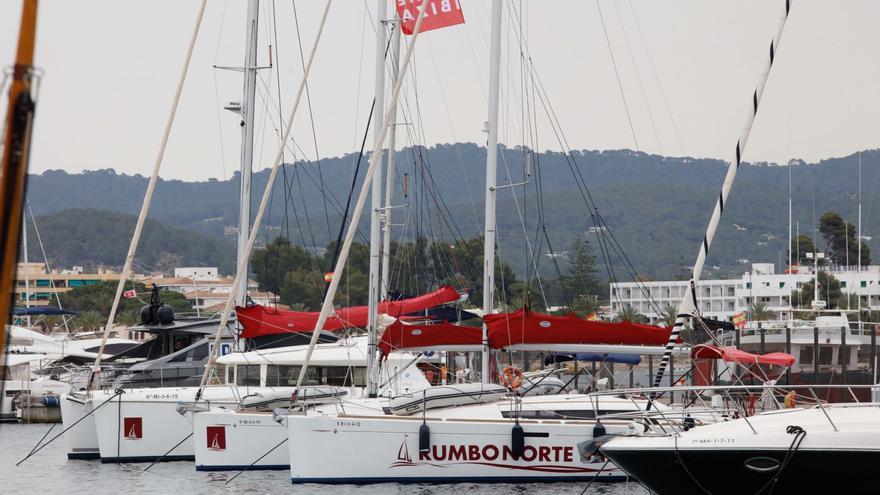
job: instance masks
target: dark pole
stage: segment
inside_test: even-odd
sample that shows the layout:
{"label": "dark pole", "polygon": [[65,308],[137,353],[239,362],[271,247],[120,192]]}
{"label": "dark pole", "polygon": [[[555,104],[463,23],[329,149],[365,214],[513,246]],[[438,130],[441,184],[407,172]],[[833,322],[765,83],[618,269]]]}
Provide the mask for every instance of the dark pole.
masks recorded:
{"label": "dark pole", "polygon": [[760,342],[760,354],[766,354],[765,341],[766,329],[762,327],[759,326]]}
{"label": "dark pole", "polygon": [[876,335],[876,329],[872,324],[871,329],[871,352],[870,357],[871,361],[870,366],[871,371],[871,375],[869,378],[870,382],[873,383],[873,377],[876,373],[877,346]]}
{"label": "dark pole", "polygon": [[[786,326],[785,333],[786,337],[785,352],[790,355],[791,353],[791,328],[788,326]],[[786,384],[791,384],[791,371],[790,367],[786,369]]]}
{"label": "dark pole", "polygon": [[814,327],[814,338],[813,361],[814,374],[813,379],[813,384],[818,384],[819,376],[818,378],[819,370],[819,340],[818,327]]}
{"label": "dark pole", "polygon": [[846,340],[846,335],[848,332],[848,327],[841,327],[841,343],[840,347],[838,351],[838,358],[841,364],[842,378],[842,382],[840,383],[846,384],[848,383],[847,378],[847,366],[849,359],[849,353],[847,349]]}
{"label": "dark pole", "polygon": [[649,355],[648,358],[648,365],[649,381],[648,386],[651,387],[653,386],[653,382],[650,378],[654,376],[653,369],[653,355]]}

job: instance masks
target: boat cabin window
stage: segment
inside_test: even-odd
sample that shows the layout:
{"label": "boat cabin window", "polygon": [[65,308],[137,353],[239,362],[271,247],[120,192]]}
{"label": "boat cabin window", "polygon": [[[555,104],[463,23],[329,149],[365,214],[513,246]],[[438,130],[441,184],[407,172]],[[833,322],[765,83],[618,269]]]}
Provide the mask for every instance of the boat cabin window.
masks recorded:
{"label": "boat cabin window", "polygon": [[246,386],[260,386],[260,365],[241,365],[236,367],[236,384]]}
{"label": "boat cabin window", "polygon": [[799,361],[800,366],[808,365],[813,365],[813,346],[802,346],[800,350]]}
{"label": "boat cabin window", "polygon": [[832,365],[833,346],[820,346],[819,357],[819,365]]}
{"label": "boat cabin window", "polygon": [[208,344],[206,341],[204,344],[197,347],[186,352],[173,357],[169,362],[202,361],[208,357]]}
{"label": "boat cabin window", "polygon": [[[310,366],[307,370],[303,385],[358,386],[366,386],[366,367],[332,366]],[[301,367],[293,365],[267,365],[266,382],[267,386],[296,386]]]}
{"label": "boat cabin window", "polygon": [[[594,419],[597,413],[592,409],[585,409],[583,410],[523,410],[519,412],[519,417],[523,419],[571,419],[575,420],[588,419]],[[622,410],[618,411],[612,410],[603,410],[599,409],[598,413],[600,417],[611,414],[617,414],[631,412],[631,410]],[[508,410],[500,412],[504,418],[511,418],[515,417],[516,413]]]}

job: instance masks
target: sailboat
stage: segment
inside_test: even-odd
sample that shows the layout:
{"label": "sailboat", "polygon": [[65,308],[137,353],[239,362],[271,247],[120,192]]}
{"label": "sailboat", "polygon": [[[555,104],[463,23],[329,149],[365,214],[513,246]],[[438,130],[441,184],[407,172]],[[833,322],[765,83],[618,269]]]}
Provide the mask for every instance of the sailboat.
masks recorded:
{"label": "sailboat", "polygon": [[[523,396],[516,392],[523,382],[515,369],[505,370],[507,385],[514,391],[479,401],[456,400],[467,395],[469,385],[436,386],[385,402],[385,415],[363,414],[356,410],[325,408],[287,417],[291,480],[295,483],[459,482],[466,481],[543,481],[589,479],[623,479],[626,475],[614,467],[607,467],[588,449],[594,437],[626,430],[631,422],[626,415],[646,409],[650,399],[635,400],[579,394],[548,396]],[[408,350],[455,348],[481,350],[483,383],[474,385],[490,390],[498,385],[490,384],[490,348],[506,350],[557,350],[651,354],[662,354],[671,330],[634,325],[629,336],[623,325],[534,313],[526,308],[514,313],[494,313],[495,202],[498,137],[498,100],[502,1],[495,0],[492,5],[490,88],[487,154],[483,328],[466,330],[454,325],[401,325],[386,330],[379,347],[385,349]],[[669,409],[664,404],[656,404],[657,411]],[[325,311],[333,296],[325,297]],[[401,456],[400,452],[413,452],[413,456]]]}

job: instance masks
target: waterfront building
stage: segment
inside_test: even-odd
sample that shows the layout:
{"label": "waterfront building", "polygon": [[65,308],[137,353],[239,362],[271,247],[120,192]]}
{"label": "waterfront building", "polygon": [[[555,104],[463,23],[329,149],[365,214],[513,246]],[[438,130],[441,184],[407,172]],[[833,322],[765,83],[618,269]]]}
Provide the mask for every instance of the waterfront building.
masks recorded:
{"label": "waterfront building", "polygon": [[[751,269],[738,278],[701,280],[697,286],[697,300],[700,311],[704,317],[727,321],[731,321],[734,315],[747,311],[755,304],[763,304],[779,318],[789,318],[792,302],[796,308],[799,301],[791,301],[792,291],[801,289],[814,278],[814,267],[806,265],[793,266],[784,273],[777,273],[773,263],[752,263]],[[669,306],[678,307],[689,282],[685,280],[610,283],[611,314],[615,315],[628,306],[646,316],[651,323],[657,323],[663,320],[662,311]],[[852,294],[850,309],[855,310],[859,304],[856,296],[861,299],[861,309],[866,310],[880,310],[880,265],[870,265],[859,268],[855,266],[841,266],[819,267],[824,271],[834,276],[840,283],[842,294]]]}

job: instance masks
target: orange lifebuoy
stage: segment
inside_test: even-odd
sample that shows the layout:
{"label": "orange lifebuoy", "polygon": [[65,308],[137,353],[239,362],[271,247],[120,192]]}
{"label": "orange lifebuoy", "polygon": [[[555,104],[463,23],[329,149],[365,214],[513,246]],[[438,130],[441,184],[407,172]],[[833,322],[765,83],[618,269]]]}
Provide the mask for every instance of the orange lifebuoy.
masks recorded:
{"label": "orange lifebuoy", "polygon": [[519,389],[522,385],[523,381],[523,373],[519,368],[512,366],[507,366],[502,371],[501,379],[503,385],[513,390]]}

